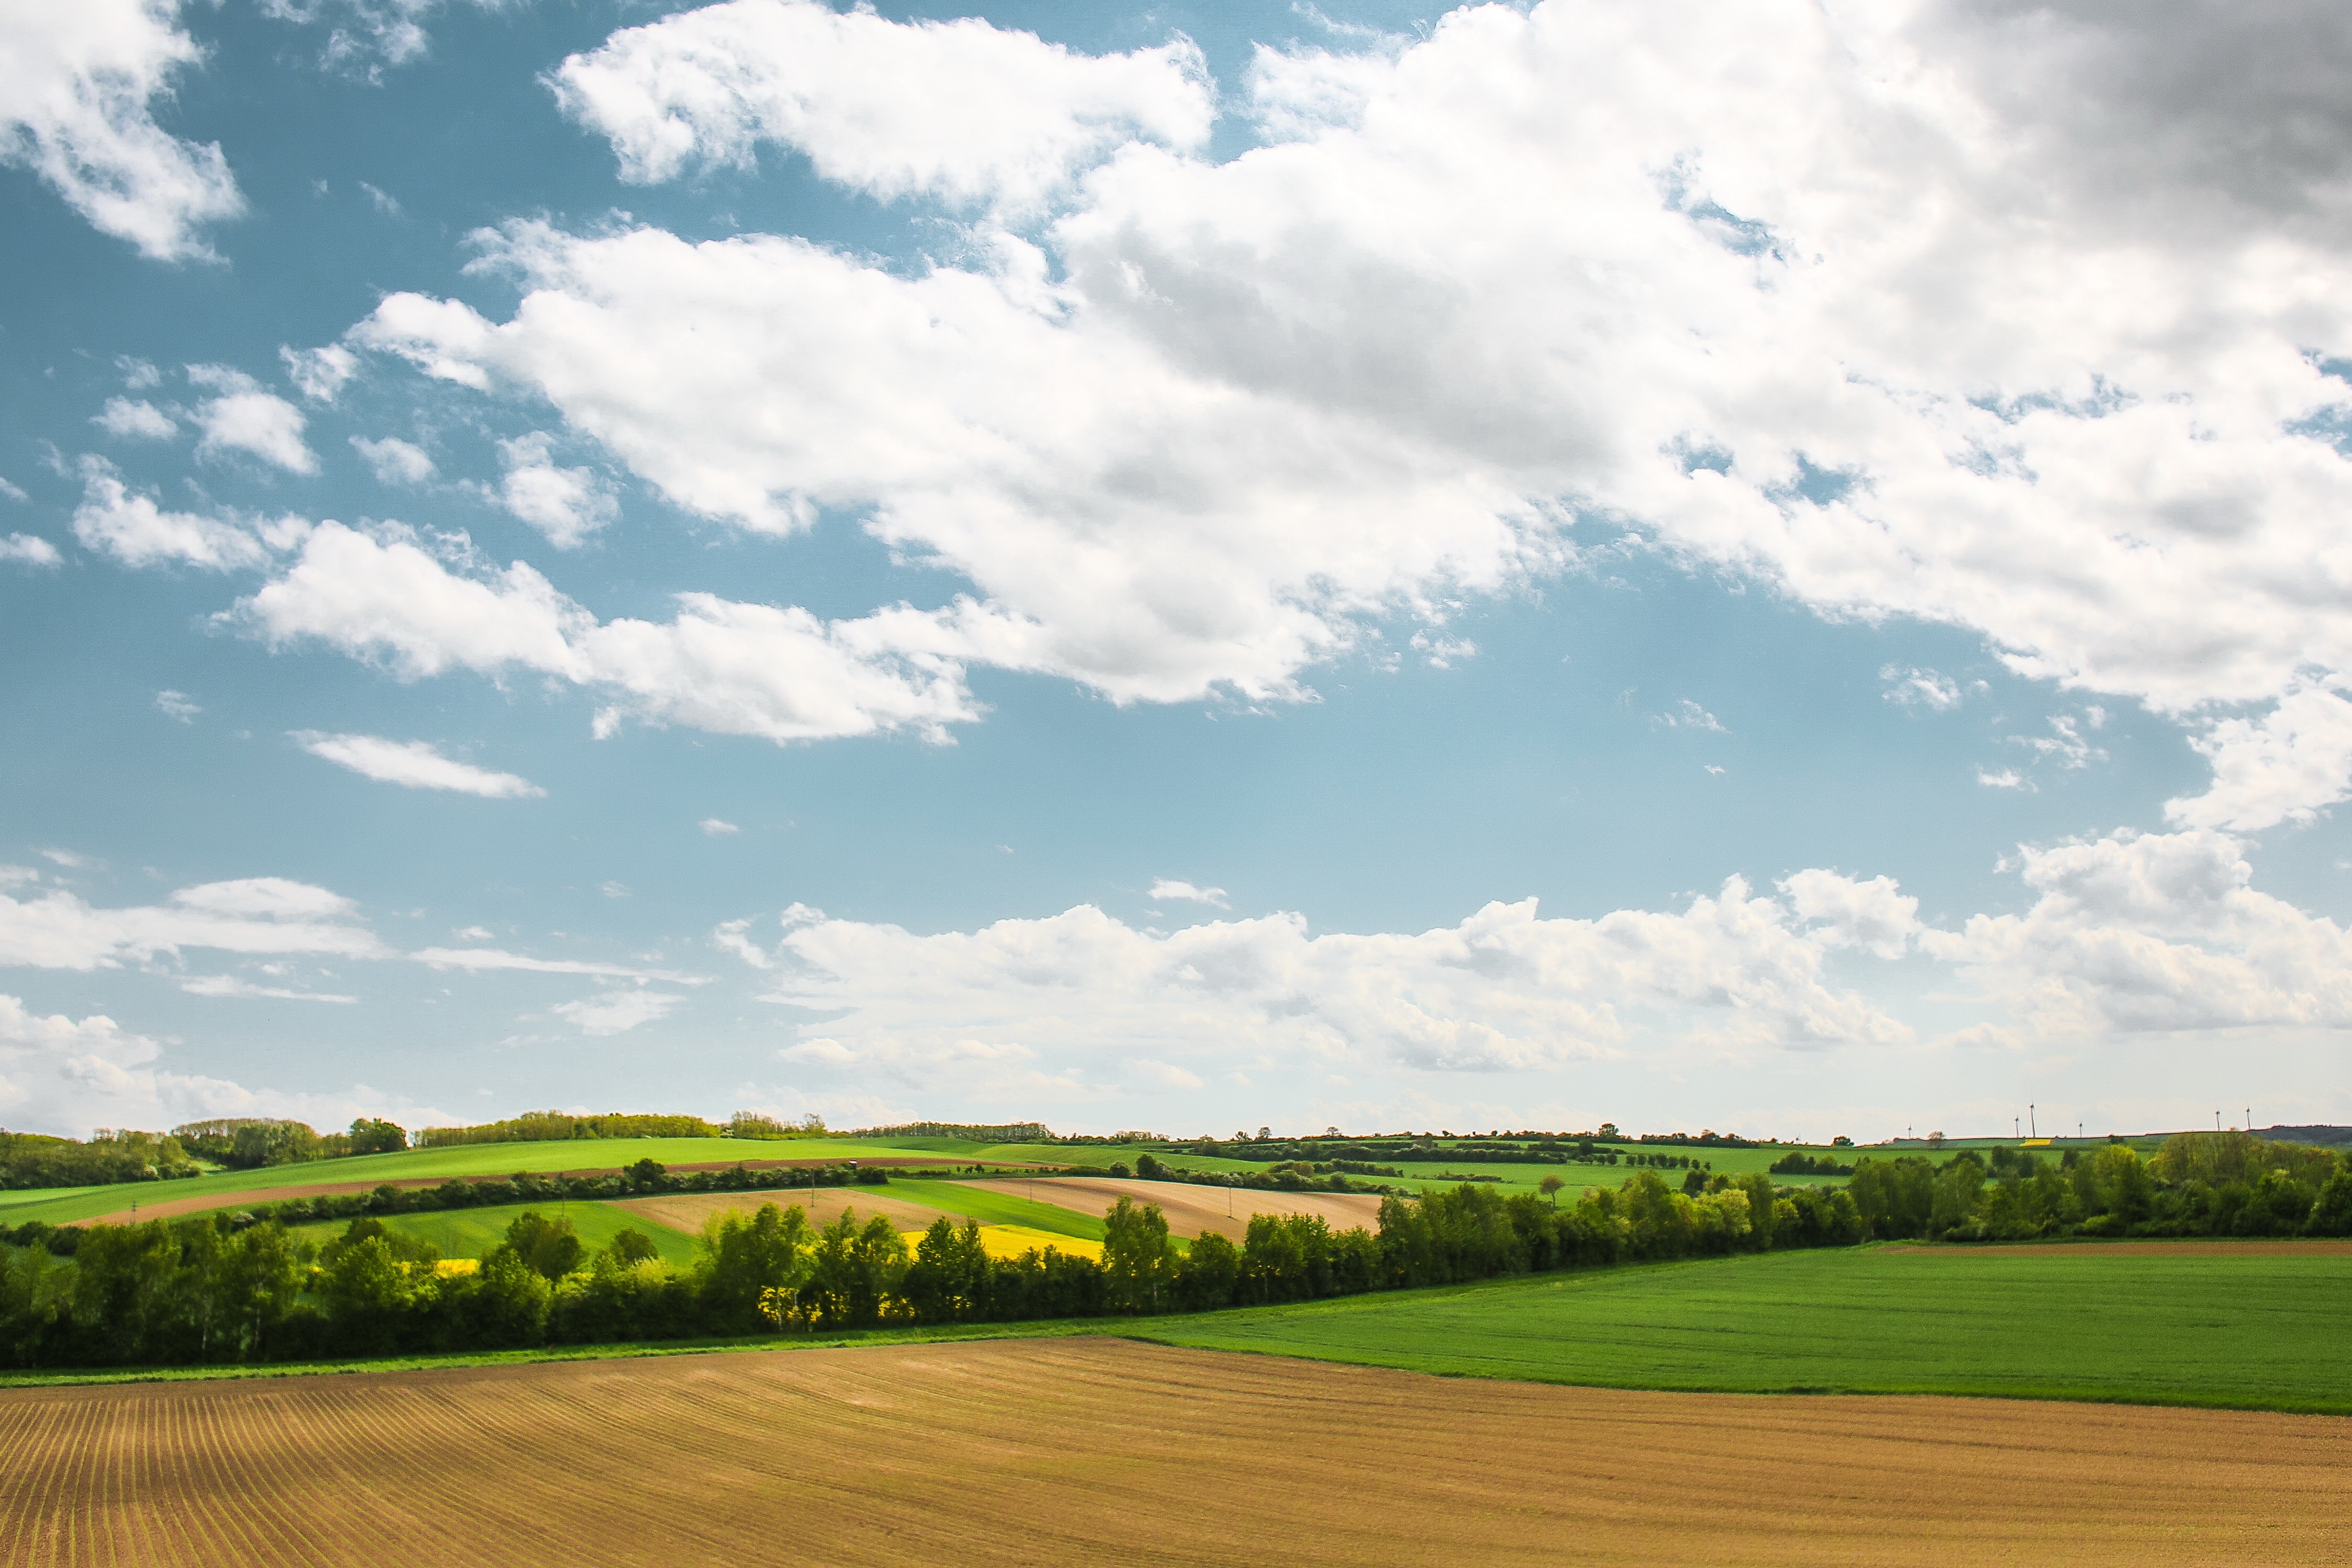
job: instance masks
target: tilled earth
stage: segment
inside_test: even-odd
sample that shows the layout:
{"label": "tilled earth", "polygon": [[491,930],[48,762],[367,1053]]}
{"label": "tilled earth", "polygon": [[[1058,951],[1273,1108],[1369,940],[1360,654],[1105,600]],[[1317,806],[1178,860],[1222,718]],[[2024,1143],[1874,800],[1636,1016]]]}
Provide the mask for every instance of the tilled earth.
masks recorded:
{"label": "tilled earth", "polygon": [[668,1564],[962,1565],[1644,1563],[2337,1563],[2352,1562],[2352,1419],[2250,1413],[1933,1398],[1682,1395],[1546,1387],[1077,1338],[687,1356],[434,1371],[0,1391],[0,1564]]}

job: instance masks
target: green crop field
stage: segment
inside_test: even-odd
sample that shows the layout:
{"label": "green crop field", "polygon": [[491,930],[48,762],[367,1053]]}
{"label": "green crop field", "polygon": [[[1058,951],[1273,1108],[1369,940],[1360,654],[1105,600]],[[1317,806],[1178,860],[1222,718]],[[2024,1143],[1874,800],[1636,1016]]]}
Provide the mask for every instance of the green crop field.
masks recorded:
{"label": "green crop field", "polygon": [[895,1179],[877,1191],[882,1195],[968,1217],[984,1225],[1010,1224],[1097,1242],[1104,1239],[1105,1228],[1100,1218],[1051,1204],[985,1190],[960,1182]]}
{"label": "green crop field", "polygon": [[[550,1218],[567,1218],[590,1252],[601,1250],[624,1228],[635,1228],[653,1241],[664,1260],[681,1269],[692,1265],[697,1249],[696,1239],[643,1218],[598,1202],[575,1202],[568,1204],[541,1203],[389,1216],[381,1219],[386,1229],[419,1238],[436,1247],[445,1259],[478,1259],[503,1241],[507,1227],[520,1214],[533,1209]],[[293,1236],[320,1245],[344,1233],[350,1221],[331,1221],[292,1228]]]}
{"label": "green crop field", "polygon": [[2098,1255],[1881,1247],[1732,1258],[1153,1320],[1129,1330],[1167,1344],[1286,1354],[1454,1375],[1606,1386],[1698,1391],[1912,1393],[2196,1405],[2352,1414],[2352,1339],[2344,1307],[2352,1298],[2352,1255],[2207,1257],[2125,1251]]}

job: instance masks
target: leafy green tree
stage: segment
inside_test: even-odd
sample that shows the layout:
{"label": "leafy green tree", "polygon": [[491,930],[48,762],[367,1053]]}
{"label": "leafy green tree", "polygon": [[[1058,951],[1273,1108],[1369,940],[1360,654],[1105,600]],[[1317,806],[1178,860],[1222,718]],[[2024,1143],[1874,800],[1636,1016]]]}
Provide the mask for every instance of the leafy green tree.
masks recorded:
{"label": "leafy green tree", "polygon": [[1114,1312],[1154,1312],[1160,1309],[1178,1275],[1178,1254],[1162,1211],[1157,1204],[1138,1205],[1123,1195],[1105,1216],[1106,1233],[1100,1264],[1105,1277],[1106,1300]]}
{"label": "leafy green tree", "polygon": [[267,1221],[235,1233],[222,1248],[214,1265],[217,1272],[216,1312],[236,1356],[256,1360],[266,1353],[278,1326],[291,1311],[300,1286],[299,1270],[291,1237],[282,1225]]}
{"label": "leafy green tree", "polygon": [[656,1260],[659,1256],[659,1249],[650,1238],[634,1228],[627,1228],[617,1233],[603,1252],[625,1267],[632,1267],[638,1263]]}
{"label": "leafy green tree", "polygon": [[2320,1188],[2305,1222],[2306,1232],[2311,1235],[2336,1237],[2352,1236],[2352,1155],[2347,1155],[2345,1166],[2330,1176]]}
{"label": "leafy green tree", "polygon": [[1241,1254],[1229,1239],[1213,1231],[1204,1231],[1195,1239],[1179,1270],[1176,1292],[1186,1309],[1192,1311],[1216,1310],[1233,1303],[1240,1276]]}
{"label": "leafy green tree", "polygon": [[773,1203],[762,1205],[755,1213],[720,1212],[706,1222],[695,1270],[696,1285],[712,1326],[721,1333],[756,1333],[761,1324],[760,1301],[771,1289],[799,1291],[808,1281],[812,1233],[804,1212],[798,1205],[782,1209]]}
{"label": "leafy green tree", "polygon": [[472,1347],[495,1348],[525,1346],[543,1343],[554,1291],[548,1280],[509,1246],[501,1244],[484,1257],[477,1272],[454,1299],[455,1313],[460,1343]]}
{"label": "leafy green tree", "polygon": [[287,1121],[262,1120],[246,1122],[236,1126],[229,1143],[225,1163],[238,1168],[254,1168],[303,1163],[323,1157],[323,1146],[317,1132],[303,1123]]}
{"label": "leafy green tree", "polygon": [[354,1155],[401,1151],[408,1146],[407,1134],[404,1128],[388,1121],[359,1117],[351,1124],[348,1134],[350,1153]]}
{"label": "leafy green tree", "polygon": [[526,1210],[510,1222],[505,1234],[505,1242],[529,1267],[551,1282],[577,1270],[586,1260],[586,1249],[567,1216],[551,1219],[533,1210]]}
{"label": "leafy green tree", "polygon": [[1556,1174],[1547,1174],[1538,1184],[1538,1191],[1557,1207],[1558,1195],[1567,1184]]}
{"label": "leafy green tree", "polygon": [[919,1321],[935,1322],[975,1320],[984,1314],[990,1272],[989,1260],[976,1223],[968,1219],[960,1230],[944,1216],[933,1222],[916,1247],[912,1263],[906,1269],[899,1290]]}
{"label": "leafy green tree", "polygon": [[811,1255],[808,1281],[801,1290],[801,1298],[827,1327],[866,1328],[879,1322],[884,1304],[897,1291],[908,1258],[905,1242],[886,1217],[877,1215],[860,1228],[853,1211],[845,1208],[836,1221],[820,1232]]}

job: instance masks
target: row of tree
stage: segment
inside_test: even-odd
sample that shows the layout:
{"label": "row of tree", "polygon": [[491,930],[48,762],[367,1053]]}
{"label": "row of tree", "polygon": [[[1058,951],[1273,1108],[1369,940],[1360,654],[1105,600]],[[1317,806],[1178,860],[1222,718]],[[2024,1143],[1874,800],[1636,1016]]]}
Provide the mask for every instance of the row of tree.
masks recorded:
{"label": "row of tree", "polygon": [[100,1129],[87,1142],[35,1134],[0,1130],[0,1190],[105,1185],[133,1181],[150,1181],[200,1175],[201,1170],[178,1140],[168,1134]]}
{"label": "row of tree", "polygon": [[582,1116],[558,1111],[531,1112],[487,1124],[421,1129],[415,1136],[417,1147],[506,1143],[648,1137],[716,1137],[726,1135],[724,1129],[697,1115],[610,1113]]}
{"label": "row of tree", "polygon": [[0,1356],[19,1366],[288,1359],[743,1334],[756,1332],[1192,1311],[1477,1280],[1501,1275],[1781,1247],[1850,1245],[1864,1236],[1861,1216],[1843,1191],[1777,1190],[1760,1176],[1688,1196],[1644,1170],[1618,1188],[1588,1190],[1572,1207],[1470,1185],[1383,1201],[1375,1229],[1334,1230],[1318,1216],[1255,1216],[1239,1244],[1210,1232],[1180,1251],[1158,1207],[1122,1198],[1108,1214],[1100,1261],[1048,1248],[1011,1259],[989,1257],[977,1226],[938,1221],[911,1248],[887,1218],[844,1216],[817,1230],[796,1205],[719,1215],[707,1226],[692,1268],[673,1269],[634,1230],[590,1257],[567,1221],[526,1212],[477,1268],[445,1265],[430,1247],[365,1215],[313,1253],[275,1220],[238,1226],[225,1216],[82,1229],[70,1264],[39,1245],[18,1248],[0,1270]]}
{"label": "row of tree", "polygon": [[2049,1158],[2032,1152],[1996,1146],[1988,1155],[1969,1149],[1938,1165],[1923,1156],[1858,1160],[1848,1189],[1874,1236],[1960,1241],[2031,1239],[2048,1237],[2352,1236],[2352,1153],[2271,1141],[2238,1132],[2176,1134],[2148,1160],[2123,1143]]}

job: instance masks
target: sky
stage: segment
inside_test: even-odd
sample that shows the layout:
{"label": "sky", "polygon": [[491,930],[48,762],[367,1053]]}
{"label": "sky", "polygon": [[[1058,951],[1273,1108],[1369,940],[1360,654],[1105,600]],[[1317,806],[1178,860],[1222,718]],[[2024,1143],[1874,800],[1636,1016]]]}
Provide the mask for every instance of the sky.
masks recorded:
{"label": "sky", "polygon": [[686,9],[609,0],[0,0],[0,1124],[58,1134],[245,1114],[436,1124],[551,1108],[816,1113],[833,1126],[1042,1120],[1062,1131],[1711,1129],[1792,1138],[2352,1122],[2352,12],[2334,3],[1566,0],[1444,11],[1412,2],[916,5],[741,0]]}

